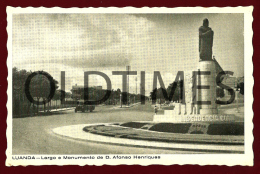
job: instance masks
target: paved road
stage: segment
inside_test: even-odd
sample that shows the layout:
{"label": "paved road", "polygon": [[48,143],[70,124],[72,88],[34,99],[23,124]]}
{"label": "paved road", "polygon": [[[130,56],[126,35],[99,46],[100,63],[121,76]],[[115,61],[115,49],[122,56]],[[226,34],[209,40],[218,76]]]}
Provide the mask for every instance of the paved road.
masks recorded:
{"label": "paved road", "polygon": [[[144,106],[139,105],[131,108],[119,109],[112,109],[108,106],[104,106],[96,107],[96,110],[92,113],[76,113],[72,110],[63,112],[65,114],[61,114],[46,116],[42,116],[22,118],[17,118],[13,119],[13,154],[138,154],[142,153],[149,154],[180,153],[185,153],[182,151],[175,151],[152,149],[121,146],[110,145],[91,142],[73,140],[61,137],[56,135],[51,132],[52,129],[57,127],[76,124],[80,124],[117,122],[138,121],[151,121],[153,117],[153,111],[150,105]],[[141,109],[146,110],[141,112]]]}
{"label": "paved road", "polygon": [[185,153],[193,153],[191,152],[179,151],[165,150],[142,148],[111,145],[98,143],[68,139],[54,134],[51,130],[54,128],[69,125],[79,124],[102,123],[118,122],[139,121],[152,121],[153,117],[153,107],[148,104],[144,105],[138,105],[130,108],[116,109],[111,109],[115,106],[99,106],[91,113],[83,113],[79,112],[75,114],[73,110],[63,112],[63,114],[59,114],[47,116],[39,116],[23,118],[17,118],[13,119],[13,154],[162,154]]}

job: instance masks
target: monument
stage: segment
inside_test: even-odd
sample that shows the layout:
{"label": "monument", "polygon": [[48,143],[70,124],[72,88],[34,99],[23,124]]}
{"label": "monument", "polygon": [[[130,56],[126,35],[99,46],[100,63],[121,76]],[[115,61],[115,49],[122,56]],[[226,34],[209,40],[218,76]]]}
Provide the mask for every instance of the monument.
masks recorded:
{"label": "monument", "polygon": [[[153,121],[158,122],[187,122],[220,121],[234,121],[234,115],[219,115],[216,102],[217,97],[216,94],[217,83],[216,85],[216,61],[212,57],[213,37],[214,33],[212,29],[209,27],[209,23],[208,19],[203,19],[203,25],[199,29],[199,60],[197,69],[194,71],[198,73],[196,75],[192,72],[184,72],[185,99],[185,103],[181,105],[181,103],[172,110],[165,110],[163,115],[155,115]],[[196,96],[194,95],[196,92]]]}
{"label": "monument", "polygon": [[216,74],[223,71],[214,57],[212,60],[213,31],[208,26],[208,19],[203,20],[203,26],[199,28],[199,59],[197,68],[193,71],[184,72],[183,83],[184,89],[179,91],[184,91],[183,96],[178,98],[180,103],[175,105],[174,109],[170,110],[165,110],[163,115],[157,114],[158,110],[156,104],[153,121],[134,121],[119,123],[103,123],[67,126],[54,129],[54,133],[65,136],[75,137],[75,131],[77,136],[80,135],[80,139],[85,140],[85,139],[98,142],[110,143],[114,144],[131,146],[152,147],[158,149],[162,148],[167,150],[172,149],[179,149],[182,151],[186,149],[195,153],[199,152],[227,153],[244,153],[244,123],[239,121],[235,122],[235,115],[229,114],[225,114],[221,108],[219,113],[216,101],[216,90],[217,86],[216,81]]}
{"label": "monument", "polygon": [[[216,101],[216,70],[215,63],[212,58],[212,54],[213,38],[214,33],[210,27],[209,26],[209,22],[207,18],[203,20],[203,24],[204,25],[199,28],[199,46],[200,60],[198,70],[198,86],[200,86],[203,88],[198,89],[198,102],[202,102],[201,103],[198,107],[198,113],[201,114],[217,114],[217,105],[215,101]],[[203,101],[207,101],[211,103],[209,104],[204,104]],[[207,72],[211,72],[207,74],[203,74]]]}
{"label": "monument", "polygon": [[214,33],[210,27],[209,28],[209,23],[208,19],[204,19],[203,21],[203,25],[199,28],[199,45],[200,61],[203,61],[212,60],[212,55],[213,37]]}

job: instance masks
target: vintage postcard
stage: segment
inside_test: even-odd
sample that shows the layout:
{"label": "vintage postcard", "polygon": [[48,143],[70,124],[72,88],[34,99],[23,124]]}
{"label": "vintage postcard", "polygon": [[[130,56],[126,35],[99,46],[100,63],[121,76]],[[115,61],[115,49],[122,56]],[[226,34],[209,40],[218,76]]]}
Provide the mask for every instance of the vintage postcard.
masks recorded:
{"label": "vintage postcard", "polygon": [[28,165],[110,165],[129,164],[148,165],[152,164],[169,165],[175,164],[224,165],[253,165],[253,109],[253,66],[252,59],[253,51],[252,38],[253,6],[247,7],[206,8],[200,7],[170,8],[135,8],[131,7],[121,8],[39,8],[21,8],[7,7],[8,57],[7,61],[8,71],[8,102],[6,166]]}

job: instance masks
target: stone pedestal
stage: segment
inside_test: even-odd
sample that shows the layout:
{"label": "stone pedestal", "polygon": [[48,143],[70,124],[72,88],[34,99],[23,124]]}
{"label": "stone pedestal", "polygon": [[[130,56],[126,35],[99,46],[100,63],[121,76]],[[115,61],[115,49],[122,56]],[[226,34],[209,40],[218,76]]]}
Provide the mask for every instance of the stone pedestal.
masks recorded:
{"label": "stone pedestal", "polygon": [[[175,104],[174,110],[165,110],[163,115],[154,115],[153,122],[164,122],[181,123],[185,123],[190,122],[188,123],[201,122],[235,122],[235,116],[231,114],[223,115],[224,114],[219,115],[216,102],[216,70],[215,66],[216,66],[214,61],[200,61],[198,68],[199,74],[195,77],[192,72],[185,72],[184,80],[185,90],[185,104]],[[193,104],[192,100],[205,102],[209,100],[210,104],[198,104],[200,103]],[[197,92],[195,99],[195,95],[192,92],[195,87]],[[196,78],[196,81],[192,80]],[[201,88],[197,86],[202,86]]]}
{"label": "stone pedestal", "polygon": [[[198,104],[198,113],[201,115],[205,115],[218,114],[217,106],[216,101],[216,73],[215,62],[213,61],[201,61],[200,63],[199,61],[198,73],[199,73],[197,77],[198,85],[202,86],[202,89],[198,89],[197,92],[197,96],[198,100],[196,101],[209,101],[212,103],[208,105],[204,104]],[[205,72],[210,72],[210,74],[208,75],[202,74]],[[205,89],[205,86],[208,86],[208,89]]]}

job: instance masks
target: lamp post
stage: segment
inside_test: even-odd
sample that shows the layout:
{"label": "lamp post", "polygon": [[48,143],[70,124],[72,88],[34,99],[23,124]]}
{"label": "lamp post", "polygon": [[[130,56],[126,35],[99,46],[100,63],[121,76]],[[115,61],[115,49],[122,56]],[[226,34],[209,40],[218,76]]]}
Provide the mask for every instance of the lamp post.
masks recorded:
{"label": "lamp post", "polygon": [[122,109],[122,94],[120,92],[120,105]]}
{"label": "lamp post", "polygon": [[136,93],[134,97],[134,104],[135,102],[135,96],[137,96],[137,77],[135,78],[136,84]]}
{"label": "lamp post", "polygon": [[135,78],[136,84],[136,95],[137,93],[137,77]]}
{"label": "lamp post", "polygon": [[237,112],[239,113],[238,99],[239,90],[237,85],[236,89],[236,93],[235,91],[236,95],[235,97],[236,97]]}
{"label": "lamp post", "polygon": [[129,102],[130,98],[130,94],[129,91],[130,93],[129,88],[129,72],[131,68],[130,66],[126,66],[126,70],[128,71],[127,82],[128,80],[127,84],[128,83],[127,87],[128,91],[127,89],[128,97],[127,96],[128,100],[127,98],[128,105],[128,107],[130,103]]}

